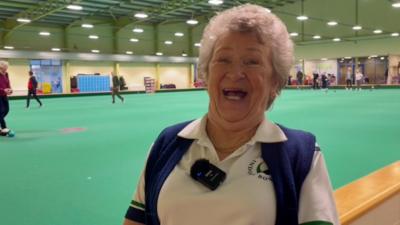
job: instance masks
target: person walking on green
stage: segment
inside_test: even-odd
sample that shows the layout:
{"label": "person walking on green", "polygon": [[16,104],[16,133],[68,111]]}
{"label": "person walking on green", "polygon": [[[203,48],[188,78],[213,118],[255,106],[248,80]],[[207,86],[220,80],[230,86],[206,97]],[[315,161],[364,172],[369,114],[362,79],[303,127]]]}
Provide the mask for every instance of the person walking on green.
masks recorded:
{"label": "person walking on green", "polygon": [[37,96],[36,92],[38,84],[38,83],[32,71],[29,71],[28,91],[28,92],[26,104],[26,108],[29,108],[30,102],[30,98],[33,96],[39,104],[39,108],[40,107],[42,106],[42,102],[40,100]]}
{"label": "person walking on green", "polygon": [[124,98],[119,94],[120,86],[120,82],[118,76],[113,72],[111,72],[112,78],[112,102],[114,105],[115,101],[115,96],[116,96],[120,99],[123,104],[124,102]]}

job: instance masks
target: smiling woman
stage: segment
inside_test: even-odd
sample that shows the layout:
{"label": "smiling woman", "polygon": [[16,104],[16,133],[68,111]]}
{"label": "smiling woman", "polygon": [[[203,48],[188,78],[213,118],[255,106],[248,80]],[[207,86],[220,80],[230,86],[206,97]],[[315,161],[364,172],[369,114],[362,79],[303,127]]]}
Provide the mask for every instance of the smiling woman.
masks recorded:
{"label": "smiling woman", "polygon": [[[166,128],[159,136],[152,147],[135,195],[127,212],[124,224],[129,225],[145,224],[158,225],[218,225],[222,224],[239,225],[255,224],[272,225],[328,225],[339,224],[330,182],[323,157],[313,135],[306,132],[287,128],[269,121],[265,116],[265,112],[271,105],[285,84],[293,59],[293,45],[285,26],[278,18],[263,7],[247,4],[224,11],[212,19],[205,29],[201,43],[199,62],[199,75],[205,80],[210,101],[208,112],[203,118],[179,124]],[[191,169],[200,161],[206,166],[192,180]]]}

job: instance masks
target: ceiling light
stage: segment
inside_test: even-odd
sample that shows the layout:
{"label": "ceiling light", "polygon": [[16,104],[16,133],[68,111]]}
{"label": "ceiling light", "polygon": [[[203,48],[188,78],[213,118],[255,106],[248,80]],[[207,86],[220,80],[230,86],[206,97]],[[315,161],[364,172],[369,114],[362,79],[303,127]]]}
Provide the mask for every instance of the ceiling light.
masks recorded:
{"label": "ceiling light", "polygon": [[338,23],[335,21],[329,21],[327,24],[327,25],[332,26],[336,26]]}
{"label": "ceiling light", "polygon": [[212,5],[219,5],[223,4],[223,1],[221,0],[209,0],[208,3]]}
{"label": "ceiling light", "polygon": [[168,40],[163,43],[167,45],[172,45],[173,43],[174,42]]}
{"label": "ceiling light", "polygon": [[322,61],[326,61],[328,59],[326,58],[321,58]]}
{"label": "ceiling light", "polygon": [[338,38],[331,39],[335,42],[340,42],[342,40],[339,38]]}
{"label": "ceiling light", "polygon": [[17,21],[21,23],[29,23],[32,21],[30,19],[26,18],[18,18]]}
{"label": "ceiling light", "polygon": [[93,53],[99,53],[100,51],[95,49],[90,51]]}
{"label": "ceiling light", "polygon": [[162,56],[164,54],[161,52],[156,52],[155,54],[158,56]]}
{"label": "ceiling light", "polygon": [[374,58],[379,57],[376,55],[372,55],[369,57]]}
{"label": "ceiling light", "polygon": [[126,54],[131,55],[134,53],[131,51],[126,51]]}
{"label": "ceiling light", "polygon": [[399,33],[392,33],[391,36],[395,37],[399,36]]}
{"label": "ceiling light", "polygon": [[195,43],[194,46],[197,47],[201,47],[201,44],[199,43]]}
{"label": "ceiling light", "polygon": [[308,20],[308,17],[304,15],[300,16],[299,17],[298,15],[297,20],[303,21]]}
{"label": "ceiling light", "polygon": [[45,31],[41,32],[40,31],[39,35],[44,36],[50,36],[50,33]]}
{"label": "ceiling light", "polygon": [[187,24],[194,25],[198,24],[198,21],[194,19],[190,19],[186,21]]}
{"label": "ceiling light", "polygon": [[393,3],[392,6],[392,7],[396,8],[400,8],[400,2],[395,2],[397,3]]}
{"label": "ceiling light", "polygon": [[386,58],[384,57],[380,57],[381,60],[384,60]]}
{"label": "ceiling light", "polygon": [[131,38],[130,41],[133,42],[138,42],[139,40],[135,38]]}
{"label": "ceiling light", "polygon": [[355,26],[353,26],[352,29],[355,30],[360,30],[363,28],[361,26],[357,25]]}
{"label": "ceiling light", "polygon": [[317,35],[313,36],[313,39],[321,39],[321,36]]}
{"label": "ceiling light", "polygon": [[178,37],[180,37],[184,36],[184,33],[178,32],[177,31],[174,35]]}
{"label": "ceiling light", "polygon": [[98,39],[100,37],[96,35],[89,35],[89,38],[92,39]]}
{"label": "ceiling light", "polygon": [[376,34],[380,34],[384,31],[378,29],[376,30],[375,30],[372,32]]}
{"label": "ceiling light", "polygon": [[82,24],[81,27],[86,28],[93,28],[93,25],[91,24]]}
{"label": "ceiling light", "polygon": [[182,53],[182,56],[185,57],[188,55],[186,53]]}
{"label": "ceiling light", "polygon": [[289,34],[291,35],[289,36],[295,37],[299,35],[298,33],[294,32],[293,32]]}
{"label": "ceiling light", "polygon": [[59,48],[53,48],[50,50],[55,51],[61,51],[61,49]]}
{"label": "ceiling light", "polygon": [[346,56],[346,57],[343,58],[347,59],[352,59],[352,57],[351,57]]}
{"label": "ceiling light", "polygon": [[148,15],[144,13],[140,12],[142,13],[136,13],[134,16],[137,18],[143,19],[148,17]]}
{"label": "ceiling light", "polygon": [[67,8],[71,10],[82,10],[82,6],[78,5],[68,5]]}
{"label": "ceiling light", "polygon": [[140,28],[134,28],[132,31],[136,33],[143,33],[144,30]]}
{"label": "ceiling light", "polygon": [[4,50],[5,49],[11,50],[15,48],[12,46],[4,46]]}

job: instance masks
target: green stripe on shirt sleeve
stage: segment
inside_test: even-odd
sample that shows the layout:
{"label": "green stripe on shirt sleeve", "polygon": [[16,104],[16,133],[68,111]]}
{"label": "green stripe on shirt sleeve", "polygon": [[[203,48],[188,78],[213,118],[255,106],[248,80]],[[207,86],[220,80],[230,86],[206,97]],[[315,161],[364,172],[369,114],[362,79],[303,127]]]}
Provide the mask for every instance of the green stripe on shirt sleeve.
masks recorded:
{"label": "green stripe on shirt sleeve", "polygon": [[333,223],[325,221],[312,221],[308,222],[302,223],[299,225],[333,225]]}
{"label": "green stripe on shirt sleeve", "polygon": [[145,205],[139,202],[137,202],[133,200],[131,201],[131,205],[135,206],[141,209],[145,209]]}

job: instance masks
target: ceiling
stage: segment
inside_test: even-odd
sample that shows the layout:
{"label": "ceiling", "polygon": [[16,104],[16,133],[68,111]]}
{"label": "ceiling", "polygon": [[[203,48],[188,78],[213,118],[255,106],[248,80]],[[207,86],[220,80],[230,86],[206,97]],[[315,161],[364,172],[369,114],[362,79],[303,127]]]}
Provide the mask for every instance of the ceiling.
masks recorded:
{"label": "ceiling", "polygon": [[[2,29],[6,32],[12,31],[24,25],[15,21],[18,17],[28,18],[32,20],[31,24],[39,26],[77,26],[86,21],[111,24],[117,27],[124,27],[130,24],[140,23],[149,24],[159,24],[181,22],[191,18],[196,18],[202,23],[206,23],[215,13],[227,8],[245,3],[255,3],[269,8],[283,20],[288,27],[289,32],[295,32],[299,35],[293,38],[298,45],[304,45],[332,41],[333,38],[339,38],[343,41],[351,41],[363,39],[392,38],[391,33],[400,32],[399,22],[400,18],[400,8],[394,8],[390,5],[396,0],[252,0],[248,1],[240,0],[225,0],[222,5],[210,5],[207,0],[124,0],[120,1],[112,0],[82,0],[78,1],[70,0],[0,0],[0,21]],[[144,12],[149,15],[147,19],[138,19],[133,16],[138,12]],[[83,9],[78,11],[67,9],[70,4],[81,5]],[[295,18],[300,15],[307,15],[309,20],[302,22]],[[329,26],[325,23],[332,20],[339,23],[333,27]],[[351,28],[355,25],[362,25],[362,30],[356,31]],[[382,31],[379,35],[372,32],[378,28]],[[322,36],[317,40],[312,37],[316,35]]]}

